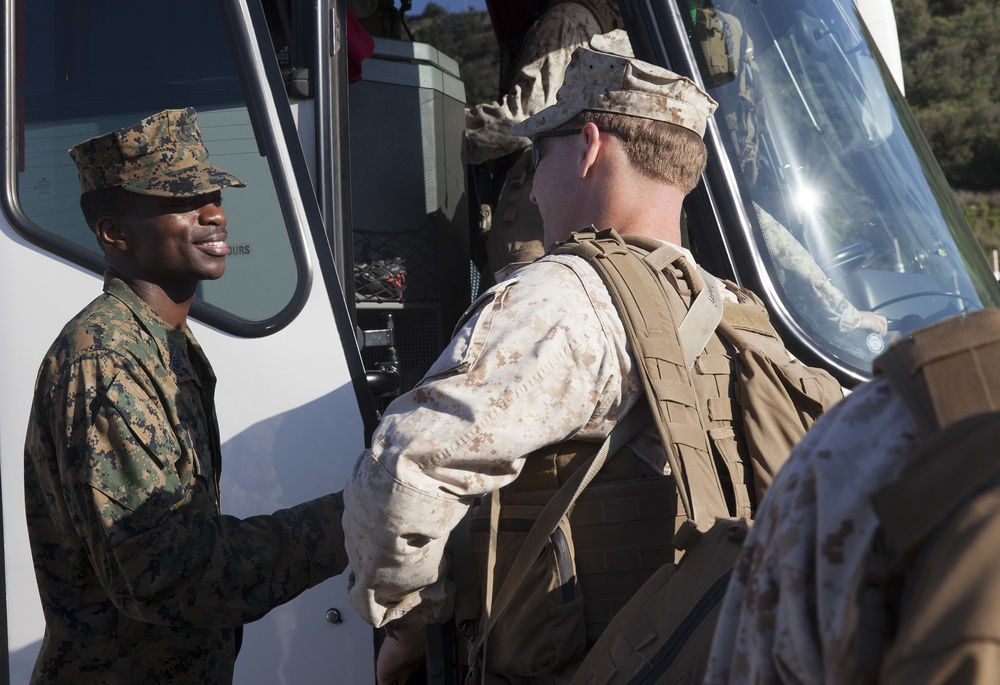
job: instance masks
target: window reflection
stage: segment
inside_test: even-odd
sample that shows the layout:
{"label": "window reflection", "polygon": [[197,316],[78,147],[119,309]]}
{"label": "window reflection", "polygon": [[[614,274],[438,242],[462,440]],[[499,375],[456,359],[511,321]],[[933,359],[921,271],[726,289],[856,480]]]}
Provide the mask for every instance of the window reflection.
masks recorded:
{"label": "window reflection", "polygon": [[720,105],[716,117],[733,157],[739,161],[748,212],[756,223],[753,237],[784,308],[815,343],[862,373],[868,373],[871,358],[894,336],[958,312],[997,304],[996,288],[980,250],[882,64],[873,53],[850,0],[823,3],[806,0],[779,3],[756,0],[723,0],[682,5],[690,18],[689,32],[706,86]]}
{"label": "window reflection", "polygon": [[[34,0],[24,3],[23,22],[17,32],[20,59],[17,64],[19,108],[16,136],[17,174],[16,203],[24,218],[18,228],[46,247],[100,272],[104,261],[79,209],[79,186],[75,167],[66,151],[81,140],[125,126],[163,109],[194,107],[212,160],[249,184],[249,190],[224,193],[230,233],[230,251],[225,278],[201,285],[198,297],[217,309],[221,317],[240,322],[269,322],[268,331],[276,328],[270,320],[288,310],[302,275],[296,264],[295,251],[301,249],[282,216],[276,186],[266,159],[260,156],[243,95],[218,6],[189,0],[177,0],[165,14],[161,4],[147,0],[107,0],[99,14],[85,4],[61,0]],[[140,26],[155,26],[157,30],[144,32],[137,57],[123,51],[119,25],[107,22],[106,16],[121,16]],[[198,49],[177,49],[179,35]],[[227,329],[226,321],[214,322]]]}

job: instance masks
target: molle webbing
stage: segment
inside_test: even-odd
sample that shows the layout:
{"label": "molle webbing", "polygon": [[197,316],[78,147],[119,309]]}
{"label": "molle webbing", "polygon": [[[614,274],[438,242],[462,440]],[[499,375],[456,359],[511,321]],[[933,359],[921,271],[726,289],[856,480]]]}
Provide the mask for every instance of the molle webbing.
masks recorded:
{"label": "molle webbing", "polygon": [[[984,437],[997,432],[974,429],[977,421],[988,425],[995,422],[1000,406],[1000,310],[986,309],[951,319],[915,332],[896,344],[874,362],[875,373],[886,377],[910,409],[927,440],[913,457],[913,463],[899,479],[876,494],[873,500],[888,541],[894,552],[905,557],[922,543],[941,520],[976,491],[1000,475],[1000,466]],[[960,437],[946,429],[960,425]],[[974,444],[985,439],[987,444]]]}
{"label": "molle webbing", "polygon": [[[686,519],[672,478],[652,474],[650,466],[642,464],[627,445],[607,462],[569,512],[577,577],[583,597],[587,637],[596,640],[613,617],[657,568],[676,559],[676,551],[671,542],[676,528]],[[501,491],[500,530],[528,529],[533,521],[518,518],[526,505],[544,505],[576,469],[585,463],[598,447],[596,443],[569,441],[529,455],[517,479]],[[486,519],[473,520],[473,533],[483,533]]]}
{"label": "molle webbing", "polygon": [[[680,497],[684,511],[689,518],[707,521],[716,516],[729,516],[730,512],[713,456],[697,390],[688,358],[697,358],[708,339],[712,338],[718,319],[711,320],[709,312],[700,315],[682,331],[688,316],[678,326],[675,322],[676,310],[693,312],[700,301],[705,302],[702,313],[714,306],[710,298],[719,296],[714,284],[705,289],[696,271],[674,248],[655,241],[649,241],[639,249],[649,248],[645,263],[633,253],[617,233],[609,231],[578,233],[556,249],[556,254],[574,254],[588,260],[602,276],[619,312],[635,357]],[[691,283],[692,301],[689,311],[677,291],[674,266],[682,273],[682,279]],[[681,340],[685,332],[687,351]],[[709,335],[702,341],[706,327]]]}
{"label": "molle webbing", "polygon": [[925,434],[930,434],[975,414],[1000,410],[1000,321],[1000,310],[986,309],[936,324],[911,334],[874,361],[874,373],[886,376],[907,404]]}

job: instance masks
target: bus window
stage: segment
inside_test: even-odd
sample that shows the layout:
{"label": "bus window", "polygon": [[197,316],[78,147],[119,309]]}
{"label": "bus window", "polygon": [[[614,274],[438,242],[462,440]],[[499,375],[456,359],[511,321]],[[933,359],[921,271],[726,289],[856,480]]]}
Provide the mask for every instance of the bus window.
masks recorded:
{"label": "bus window", "polygon": [[[224,201],[229,223],[230,252],[225,278],[201,284],[198,296],[205,304],[201,318],[223,329],[257,336],[281,326],[299,307],[309,277],[302,265],[304,250],[298,230],[286,225],[278,200],[279,189],[265,158],[260,155],[217,4],[183,0],[165,5],[151,0],[106,0],[100,14],[88,5],[67,0],[21,0],[21,20],[16,28],[17,141],[6,168],[15,172],[14,196],[4,199],[17,227],[29,240],[100,273],[104,260],[79,208],[79,183],[67,149],[84,139],[134,123],[150,114],[166,109],[194,107],[213,162],[250,184],[246,190],[225,190]],[[121,16],[121,23],[107,22],[108,16]],[[139,30],[144,26],[156,26],[156,31]]]}

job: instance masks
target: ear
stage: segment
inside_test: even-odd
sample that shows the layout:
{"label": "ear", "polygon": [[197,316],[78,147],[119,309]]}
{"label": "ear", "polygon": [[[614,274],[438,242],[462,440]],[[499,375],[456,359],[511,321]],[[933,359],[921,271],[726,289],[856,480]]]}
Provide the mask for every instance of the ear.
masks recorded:
{"label": "ear", "polygon": [[585,147],[580,156],[580,178],[586,178],[598,160],[600,150],[603,143],[600,132],[596,125],[589,121],[583,128],[581,134],[585,142]]}
{"label": "ear", "polygon": [[98,241],[102,246],[106,252],[109,250],[120,252],[127,252],[129,248],[129,243],[127,233],[124,229],[119,219],[112,215],[108,214],[103,214],[98,219],[95,226],[95,230]]}

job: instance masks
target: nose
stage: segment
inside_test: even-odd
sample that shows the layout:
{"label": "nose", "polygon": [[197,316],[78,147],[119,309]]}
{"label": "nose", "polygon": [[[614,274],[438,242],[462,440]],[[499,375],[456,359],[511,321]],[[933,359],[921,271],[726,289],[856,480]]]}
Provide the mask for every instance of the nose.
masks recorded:
{"label": "nose", "polygon": [[225,212],[219,200],[214,199],[205,201],[199,208],[199,220],[202,224],[209,225],[216,225],[225,226],[227,220]]}

